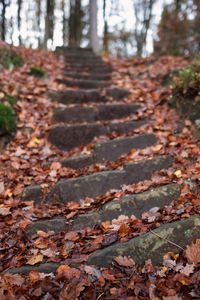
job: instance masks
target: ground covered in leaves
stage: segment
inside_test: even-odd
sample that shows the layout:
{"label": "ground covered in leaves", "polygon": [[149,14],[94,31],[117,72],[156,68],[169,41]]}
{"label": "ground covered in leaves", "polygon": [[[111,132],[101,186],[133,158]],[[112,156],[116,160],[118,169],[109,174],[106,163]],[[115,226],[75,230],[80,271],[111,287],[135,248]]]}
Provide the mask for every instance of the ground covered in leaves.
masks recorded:
{"label": "ground covered in leaves", "polygon": [[[40,299],[49,300],[58,299],[62,300],[83,299],[150,299],[159,300],[200,299],[199,287],[200,283],[200,239],[188,246],[180,254],[166,253],[161,266],[156,267],[148,260],[143,267],[136,266],[132,259],[125,257],[117,257],[111,268],[96,268],[84,264],[89,254],[95,250],[118,241],[122,242],[158,227],[162,224],[200,214],[199,174],[200,170],[200,150],[198,141],[193,135],[195,127],[189,119],[181,120],[177,112],[169,108],[167,101],[172,92],[171,87],[162,86],[163,78],[172,70],[185,66],[188,62],[181,58],[164,57],[157,59],[152,58],[121,60],[108,59],[116,70],[113,74],[113,80],[118,86],[130,89],[131,95],[126,99],[127,103],[141,103],[141,108],[136,115],[137,120],[146,117],[150,121],[147,125],[135,130],[135,135],[142,133],[154,133],[159,141],[156,145],[142,150],[133,150],[126,156],[122,156],[115,163],[97,164],[78,171],[62,167],[58,160],[80,153],[90,153],[96,142],[105,140],[109,137],[98,137],[89,145],[64,153],[47,142],[53,109],[59,105],[48,98],[49,89],[64,89],[55,79],[61,77],[65,63],[53,53],[20,48],[15,50],[24,58],[24,66],[10,70],[1,69],[0,75],[1,89],[1,97],[8,94],[19,98],[16,105],[18,120],[16,135],[6,148],[1,150],[0,165],[0,262],[0,299]],[[124,187],[119,191],[114,190],[96,199],[87,198],[80,204],[71,202],[65,205],[49,206],[45,203],[34,207],[33,202],[21,202],[20,197],[25,187],[35,184],[41,184],[46,193],[61,178],[71,178],[104,170],[119,169],[126,162],[154,156],[160,154],[172,154],[175,158],[173,166],[166,171],[157,172],[150,180]],[[182,189],[180,198],[172,205],[163,209],[144,213],[141,219],[122,216],[112,222],[105,222],[93,230],[88,228],[79,232],[58,233],[40,231],[29,241],[24,234],[25,227],[33,221],[54,216],[65,216],[69,219],[77,214],[95,210],[103,203],[127,194],[138,193],[173,181],[179,183]],[[25,276],[9,273],[10,268],[26,265],[34,266],[42,262],[62,262],[55,273],[46,274],[33,270]],[[46,73],[43,79],[30,75],[31,68],[42,68]],[[116,138],[115,134],[108,138]],[[70,266],[73,262],[75,267]]]}

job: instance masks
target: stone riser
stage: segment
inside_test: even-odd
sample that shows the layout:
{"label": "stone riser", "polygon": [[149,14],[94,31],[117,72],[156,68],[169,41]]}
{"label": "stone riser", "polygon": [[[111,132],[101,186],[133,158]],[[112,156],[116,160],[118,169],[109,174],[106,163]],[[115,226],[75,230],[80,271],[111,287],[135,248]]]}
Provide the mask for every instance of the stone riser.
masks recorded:
{"label": "stone riser", "polygon": [[104,90],[99,89],[79,90],[54,91],[50,91],[49,94],[50,98],[54,101],[57,101],[64,104],[74,104],[91,103],[106,102],[110,101],[110,97],[114,100],[118,100],[122,99],[126,97],[130,94],[128,90],[124,89],[114,88],[108,88]]}
{"label": "stone riser", "polygon": [[81,106],[70,107],[64,108],[60,108],[56,109],[53,115],[53,122],[76,123],[86,122],[89,123],[99,121],[106,121],[114,119],[118,119],[126,117],[135,113],[140,107],[141,106],[134,104],[130,104],[121,103],[117,104],[113,104],[90,106],[85,107]]}
{"label": "stone riser", "polygon": [[90,143],[96,137],[103,135],[108,135],[114,132],[119,134],[126,133],[130,132],[139,127],[147,123],[143,119],[138,121],[132,121],[113,123],[106,124],[98,123],[81,124],[67,125],[63,125],[54,127],[49,130],[49,134],[48,139],[50,143],[51,143],[63,151],[67,151],[81,145],[86,145]]}
{"label": "stone riser", "polygon": [[111,82],[100,81],[90,80],[85,80],[77,79],[79,80],[61,79],[57,79],[57,82],[65,85],[69,87],[77,87],[86,89],[101,88],[107,87],[111,85]]}
{"label": "stone riser", "polygon": [[148,134],[143,134],[145,135],[140,135],[136,137],[119,138],[101,143],[95,145],[91,155],[82,155],[69,158],[62,161],[62,166],[71,168],[76,169],[82,168],[93,164],[100,163],[107,161],[114,161],[118,159],[122,154],[127,154],[133,149],[143,149],[152,145],[156,143],[156,139],[154,135]]}

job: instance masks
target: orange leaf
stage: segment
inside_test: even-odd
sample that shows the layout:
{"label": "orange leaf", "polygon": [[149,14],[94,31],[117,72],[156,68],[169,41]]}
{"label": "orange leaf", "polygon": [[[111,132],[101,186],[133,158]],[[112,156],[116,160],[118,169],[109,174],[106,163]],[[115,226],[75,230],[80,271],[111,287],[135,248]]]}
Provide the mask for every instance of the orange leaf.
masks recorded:
{"label": "orange leaf", "polygon": [[121,224],[119,229],[119,233],[120,237],[125,237],[127,234],[128,236],[128,234],[130,230],[129,226],[126,224]]}

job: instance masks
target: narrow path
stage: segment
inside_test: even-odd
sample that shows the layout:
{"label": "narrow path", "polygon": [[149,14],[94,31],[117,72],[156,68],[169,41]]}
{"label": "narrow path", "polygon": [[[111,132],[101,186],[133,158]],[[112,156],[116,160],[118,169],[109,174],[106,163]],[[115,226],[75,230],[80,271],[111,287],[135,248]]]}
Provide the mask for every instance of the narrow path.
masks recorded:
{"label": "narrow path", "polygon": [[[153,146],[156,154],[156,149],[160,149],[158,138],[147,130],[149,125],[150,119],[142,113],[141,103],[130,103],[128,99],[130,92],[115,85],[112,80],[113,67],[88,50],[64,48],[66,65],[63,79],[59,79],[58,82],[68,87],[61,91],[50,91],[51,99],[62,103],[62,107],[55,110],[52,119],[52,126],[49,131],[48,140],[60,150],[68,151],[80,146],[86,146],[92,142],[93,146],[92,151],[60,161],[62,166],[78,169],[89,168],[95,164],[108,163],[114,163],[124,157],[129,157],[130,153],[140,149],[148,151],[148,147]],[[136,218],[140,218],[146,214],[146,218],[155,218],[159,211],[179,197],[181,188],[177,183],[164,180],[162,185],[137,194],[131,193],[125,196],[122,194],[117,197],[105,199],[107,194],[113,191],[114,195],[126,186],[139,183],[143,185],[159,172],[170,172],[174,159],[173,155],[163,153],[153,156],[147,155],[145,159],[127,161],[122,159],[120,168],[93,171],[88,174],[73,178],[59,180],[47,195],[43,195],[41,186],[32,186],[26,189],[23,194],[23,199],[27,201],[34,199],[37,204],[46,203],[50,205],[66,204],[83,206],[75,214],[43,220],[35,221],[25,228],[27,239],[31,239],[38,231],[43,232],[53,231],[57,233],[83,232],[89,227],[94,229],[103,224],[105,228],[115,220],[118,227],[122,225],[124,219],[128,218],[134,224]],[[164,253],[171,251],[178,253],[190,243],[199,237],[200,217],[193,217],[162,225],[158,229],[156,222],[151,231],[137,232],[133,233],[131,239],[122,243],[118,242],[116,236],[111,236],[111,240],[88,250],[89,257],[85,258],[87,264],[99,266],[109,266],[119,256],[129,256],[138,264],[143,265],[147,259],[151,259],[154,264],[161,263]],[[26,273],[34,269],[47,273],[55,271],[61,262],[50,263],[11,269],[13,273]],[[73,247],[67,250],[77,252]],[[75,264],[73,258],[68,264]],[[101,141],[102,135],[105,139]],[[138,228],[142,225],[138,223]]]}

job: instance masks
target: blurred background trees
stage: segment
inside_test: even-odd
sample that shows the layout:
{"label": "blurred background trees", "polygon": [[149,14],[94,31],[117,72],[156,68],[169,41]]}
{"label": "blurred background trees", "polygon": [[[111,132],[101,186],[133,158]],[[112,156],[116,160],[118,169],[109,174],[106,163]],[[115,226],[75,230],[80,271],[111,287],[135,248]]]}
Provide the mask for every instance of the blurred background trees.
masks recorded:
{"label": "blurred background trees", "polygon": [[16,45],[23,45],[36,48],[41,47],[53,49],[57,46],[65,45],[76,46],[92,46],[94,50],[117,55],[136,55],[140,56],[147,55],[152,52],[157,55],[192,55],[199,50],[200,44],[200,0],[93,0],[0,0],[0,28],[1,40]]}

